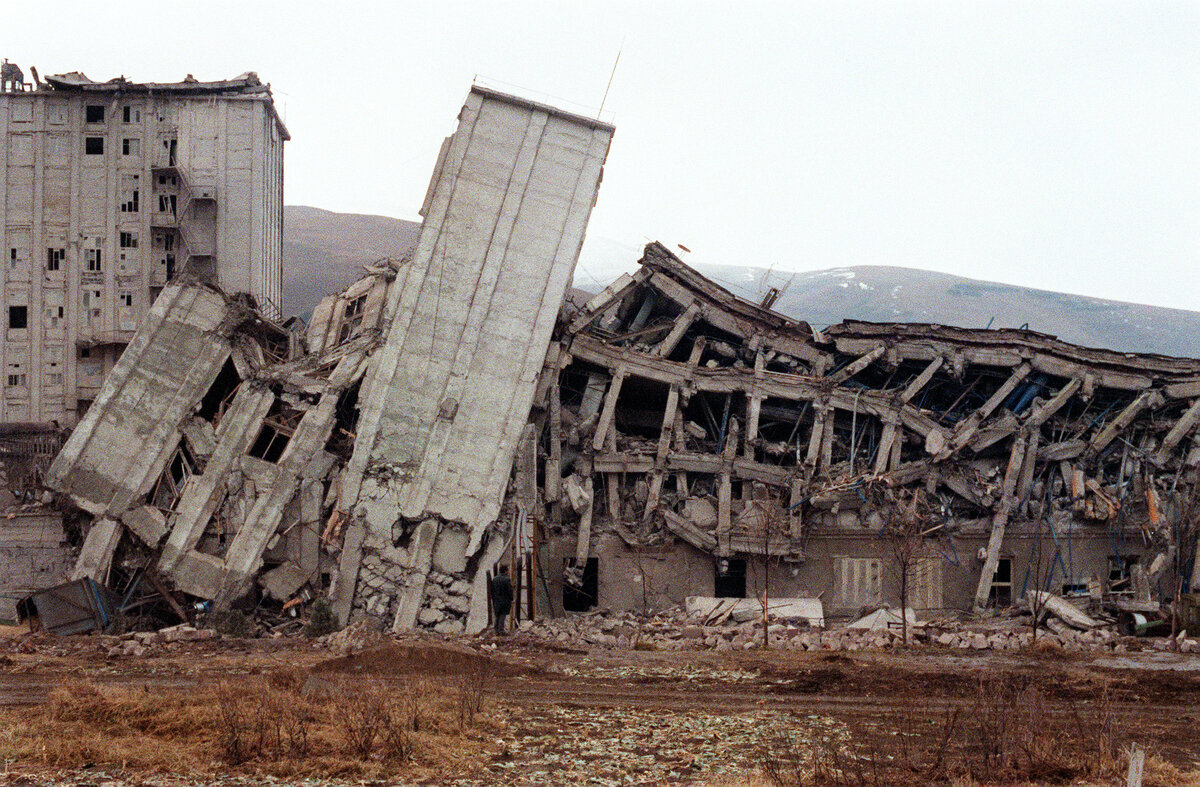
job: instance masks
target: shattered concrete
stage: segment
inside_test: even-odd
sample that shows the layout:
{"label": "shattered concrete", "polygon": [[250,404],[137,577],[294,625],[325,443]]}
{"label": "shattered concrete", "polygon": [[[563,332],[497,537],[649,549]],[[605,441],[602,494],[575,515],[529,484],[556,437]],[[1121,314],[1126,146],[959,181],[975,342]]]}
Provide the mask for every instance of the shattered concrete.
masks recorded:
{"label": "shattered concrete", "polygon": [[419,624],[445,634],[480,630],[487,624],[487,574],[513,535],[504,495],[551,336],[583,239],[614,128],[604,123],[475,86],[467,97],[456,133],[445,142],[423,211],[425,221],[413,259],[369,265],[364,279],[319,304],[304,337],[270,321],[246,298],[228,296],[204,281],[179,279],[165,289],[86,416],[48,471],[45,483],[94,517],[74,573],[106,581],[115,559],[125,571],[153,567],[180,591],[228,609],[256,592],[286,604],[328,594],[342,623],[357,614],[389,618],[397,631]]}

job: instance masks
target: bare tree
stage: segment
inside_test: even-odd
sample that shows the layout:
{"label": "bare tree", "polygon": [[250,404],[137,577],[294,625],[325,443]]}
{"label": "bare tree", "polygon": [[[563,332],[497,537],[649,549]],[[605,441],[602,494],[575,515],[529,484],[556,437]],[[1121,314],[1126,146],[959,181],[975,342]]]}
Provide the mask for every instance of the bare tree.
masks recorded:
{"label": "bare tree", "polygon": [[769,649],[769,617],[771,561],[780,562],[779,545],[786,543],[790,533],[788,518],[778,499],[773,496],[763,498],[750,501],[748,505],[755,509],[751,516],[742,515],[749,533],[759,550],[762,570],[761,592],[758,597],[762,613],[762,640],[764,649]]}
{"label": "bare tree", "polygon": [[920,488],[909,490],[899,487],[892,487],[883,482],[869,483],[869,495],[883,519],[880,536],[890,559],[890,569],[897,581],[900,599],[903,643],[907,645],[909,641],[909,622],[907,613],[914,579],[920,563],[924,556],[926,535],[934,529],[931,525],[933,517],[926,493]]}

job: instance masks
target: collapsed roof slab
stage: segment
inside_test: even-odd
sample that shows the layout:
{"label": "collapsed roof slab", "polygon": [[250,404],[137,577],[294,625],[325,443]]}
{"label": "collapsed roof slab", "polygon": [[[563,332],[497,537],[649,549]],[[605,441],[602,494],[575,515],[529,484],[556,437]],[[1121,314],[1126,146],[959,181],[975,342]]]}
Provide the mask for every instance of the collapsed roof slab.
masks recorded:
{"label": "collapsed roof slab", "polygon": [[207,287],[174,285],[164,288],[143,323],[106,380],[101,392],[52,464],[45,478],[46,486],[69,495],[78,506],[93,515],[118,517],[151,489],[178,442],[180,424],[213,383],[230,353],[230,337],[235,326],[226,297]]}
{"label": "collapsed roof slab", "polygon": [[406,282],[390,291],[386,313],[392,319],[363,398],[355,450],[344,479],[341,499],[348,509],[357,500],[370,533],[390,541],[396,515],[414,520],[431,516],[465,525],[470,533],[468,552],[478,551],[486,527],[498,518],[517,443],[526,420],[558,311],[575,266],[613,132],[611,125],[477,87],[470,91],[455,134],[448,139],[427,197],[425,218]]}

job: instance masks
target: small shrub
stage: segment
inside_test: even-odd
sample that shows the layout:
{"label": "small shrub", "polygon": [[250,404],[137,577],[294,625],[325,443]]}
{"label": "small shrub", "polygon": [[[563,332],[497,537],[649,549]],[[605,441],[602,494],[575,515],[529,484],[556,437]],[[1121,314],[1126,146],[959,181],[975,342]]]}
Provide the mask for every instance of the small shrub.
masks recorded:
{"label": "small shrub", "polygon": [[239,610],[220,610],[209,614],[207,624],[223,635],[236,638],[247,638],[253,636],[253,628],[250,620]]}
{"label": "small shrub", "polygon": [[330,634],[338,630],[338,622],[328,598],[319,595],[311,605],[309,618],[305,630],[306,637],[317,638]]}

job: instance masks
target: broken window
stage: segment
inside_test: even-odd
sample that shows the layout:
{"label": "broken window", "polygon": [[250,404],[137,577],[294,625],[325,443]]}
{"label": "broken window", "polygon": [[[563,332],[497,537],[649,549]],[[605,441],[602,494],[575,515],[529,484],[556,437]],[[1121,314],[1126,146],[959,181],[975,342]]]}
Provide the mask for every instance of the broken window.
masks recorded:
{"label": "broken window", "polygon": [[97,248],[85,250],[85,270],[89,272],[103,272],[102,259],[102,250]]}
{"label": "broken window", "polygon": [[1114,555],[1108,557],[1109,572],[1108,577],[1111,589],[1118,589],[1127,583],[1131,576],[1132,567],[1138,562],[1139,557],[1130,555]]}
{"label": "broken window", "polygon": [[993,578],[989,598],[990,603],[996,607],[1005,607],[1011,605],[1012,578],[1011,565],[1011,558],[999,558]]}
{"label": "broken window", "polygon": [[23,305],[10,305],[8,308],[8,329],[24,329],[28,327],[28,321],[27,306]]}
{"label": "broken window", "polygon": [[61,327],[64,316],[64,294],[62,290],[43,290],[44,310],[44,327],[48,329],[56,329]]}
{"label": "broken window", "polygon": [[8,387],[21,387],[26,385],[26,374],[21,369],[20,363],[9,363],[7,366],[7,374],[6,383]]}
{"label": "broken window", "polygon": [[133,106],[127,105],[122,108],[122,122],[127,124],[132,123],[140,123],[140,108]]}
{"label": "broken window", "polygon": [[263,422],[258,435],[249,452],[250,455],[268,462],[275,462],[280,459],[302,417],[302,412],[287,409],[281,401],[276,399]]}
{"label": "broken window", "polygon": [[136,156],[140,155],[140,140],[136,138],[124,138],[122,141],[122,156]]}
{"label": "broken window", "polygon": [[63,352],[61,347],[58,346],[46,347],[43,352],[43,384],[48,387],[61,385],[63,380],[62,367]]}
{"label": "broken window", "polygon": [[128,307],[133,306],[133,299],[132,292],[128,291],[121,291],[118,295],[119,306]]}
{"label": "broken window", "polygon": [[82,292],[82,301],[85,317],[90,321],[96,321],[102,318],[103,314],[103,290],[95,289],[84,289]]}
{"label": "broken window", "polygon": [[60,270],[62,262],[65,257],[65,249],[59,248],[47,248],[47,260],[46,271],[56,271]]}
{"label": "broken window", "polygon": [[163,473],[160,477],[151,496],[152,503],[155,507],[168,511],[172,509],[182,493],[182,489],[187,480],[198,471],[195,459],[184,443],[180,443]]}
{"label": "broken window", "polygon": [[357,334],[362,322],[366,298],[365,294],[350,301],[347,305],[344,313],[338,341],[339,344],[346,341]]}
{"label": "broken window", "polygon": [[139,211],[139,176],[135,174],[122,176],[122,189],[120,211],[127,213],[135,213]]}
{"label": "broken window", "polygon": [[717,562],[714,575],[714,596],[720,598],[744,598],[746,593],[746,561],[742,559],[722,559]]}
{"label": "broken window", "polygon": [[[585,612],[596,605],[598,596],[598,557],[588,557],[584,567],[581,586],[577,587],[565,582],[563,584],[562,600],[563,610],[570,612]],[[574,558],[565,558],[564,563],[564,568],[572,567],[576,564]]]}
{"label": "broken window", "polygon": [[86,122],[90,124],[97,123],[103,123],[105,115],[105,107],[102,105],[86,105],[85,118]]}
{"label": "broken window", "polygon": [[176,212],[177,200],[177,195],[173,194],[160,194],[158,202],[158,212],[162,213],[166,213],[173,216]]}
{"label": "broken window", "polygon": [[102,155],[104,152],[104,137],[85,137],[85,154],[90,155]]}
{"label": "broken window", "polygon": [[882,577],[883,573],[882,561],[877,558],[853,557],[838,557],[835,563],[835,584],[840,606],[851,610],[882,603],[883,599]]}
{"label": "broken window", "polygon": [[[214,381],[201,401],[196,413],[198,417],[216,424],[235,394],[238,387],[242,382],[231,359],[227,358]],[[159,294],[151,288],[151,301]]]}
{"label": "broken window", "polygon": [[121,248],[138,248],[138,233],[130,231],[121,231],[119,234],[119,242]]}

